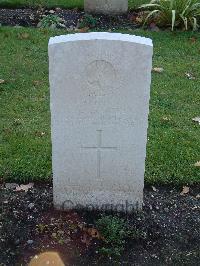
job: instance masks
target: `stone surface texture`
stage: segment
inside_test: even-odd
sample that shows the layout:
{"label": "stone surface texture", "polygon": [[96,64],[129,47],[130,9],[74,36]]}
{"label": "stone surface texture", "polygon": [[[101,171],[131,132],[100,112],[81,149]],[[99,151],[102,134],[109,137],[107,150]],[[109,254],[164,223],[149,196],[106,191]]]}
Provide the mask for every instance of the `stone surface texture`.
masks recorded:
{"label": "stone surface texture", "polygon": [[85,0],[84,3],[84,7],[85,11],[90,13],[109,14],[122,14],[127,12],[128,10],[128,0]]}
{"label": "stone surface texture", "polygon": [[132,207],[141,209],[143,198],[143,192],[147,133],[151,76],[153,45],[150,39],[131,35],[115,33],[81,33],[51,38],[49,42],[49,60],[51,103],[52,151],[54,194],[54,206],[59,209],[67,209],[83,207],[98,209],[115,209],[121,211],[131,211]]}

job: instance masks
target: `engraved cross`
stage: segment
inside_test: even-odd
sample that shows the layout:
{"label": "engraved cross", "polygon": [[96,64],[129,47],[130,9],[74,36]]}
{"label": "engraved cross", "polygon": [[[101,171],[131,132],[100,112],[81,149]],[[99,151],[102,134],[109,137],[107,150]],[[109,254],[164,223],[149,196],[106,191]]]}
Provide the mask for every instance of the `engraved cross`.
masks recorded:
{"label": "engraved cross", "polygon": [[97,146],[85,147],[82,148],[87,149],[94,149],[92,150],[96,149],[97,153],[97,176],[99,180],[101,177],[101,160],[102,162],[101,156],[101,152],[105,150],[117,150],[117,147],[110,147],[102,146],[102,130],[97,130]]}

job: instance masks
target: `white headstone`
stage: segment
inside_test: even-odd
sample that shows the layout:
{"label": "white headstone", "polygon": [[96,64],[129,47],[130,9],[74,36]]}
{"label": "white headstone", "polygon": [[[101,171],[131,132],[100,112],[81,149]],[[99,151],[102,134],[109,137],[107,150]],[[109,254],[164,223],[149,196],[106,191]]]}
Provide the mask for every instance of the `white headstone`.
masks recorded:
{"label": "white headstone", "polygon": [[112,14],[122,14],[127,12],[128,10],[128,0],[85,0],[84,3],[84,8],[86,12],[93,13]]}
{"label": "white headstone", "polygon": [[66,209],[82,207],[100,209],[115,209],[129,212],[132,207],[141,209],[143,198],[143,191],[147,133],[150,90],[153,46],[151,39],[130,35],[115,33],[85,33],[53,37],[49,40],[49,45],[51,101],[51,114],[52,130],[54,201],[55,207],[59,209]]}

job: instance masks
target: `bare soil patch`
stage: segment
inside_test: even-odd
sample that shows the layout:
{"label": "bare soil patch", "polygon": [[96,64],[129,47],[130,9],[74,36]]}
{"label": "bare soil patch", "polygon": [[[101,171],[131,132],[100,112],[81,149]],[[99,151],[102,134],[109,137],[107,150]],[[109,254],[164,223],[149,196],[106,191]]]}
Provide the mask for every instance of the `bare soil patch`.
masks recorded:
{"label": "bare soil patch", "polygon": [[[12,9],[0,8],[0,21],[1,25],[17,26],[28,27],[36,27],[43,16],[51,14],[52,15],[56,15],[63,19],[66,29],[73,29],[77,27],[85,14],[83,11],[76,9],[63,9],[59,8],[53,9],[43,9],[45,8],[38,9],[24,8]],[[95,24],[94,28],[110,30],[121,28],[127,29],[128,28],[132,29],[140,26],[136,24],[137,16],[137,12],[131,11],[126,15],[119,16],[97,15],[93,15],[94,21],[95,19]]]}
{"label": "bare soil patch", "polygon": [[1,265],[27,265],[33,257],[44,252],[51,251],[58,252],[65,265],[116,265],[116,263],[120,265],[200,265],[200,259],[199,241],[200,237],[200,186],[193,187],[181,194],[182,189],[170,187],[146,187],[144,193],[144,207],[142,212],[134,213],[130,215],[119,215],[127,220],[129,224],[140,232],[140,236],[137,240],[127,239],[126,248],[121,258],[104,258],[98,254],[97,250],[101,243],[100,239],[93,238],[88,234],[84,228],[95,228],[95,221],[100,217],[101,213],[84,211],[60,212],[54,210],[52,200],[52,184],[36,184],[26,192],[22,190],[20,191],[15,191],[15,185],[2,184],[0,188],[0,251],[1,249],[0,259]]}

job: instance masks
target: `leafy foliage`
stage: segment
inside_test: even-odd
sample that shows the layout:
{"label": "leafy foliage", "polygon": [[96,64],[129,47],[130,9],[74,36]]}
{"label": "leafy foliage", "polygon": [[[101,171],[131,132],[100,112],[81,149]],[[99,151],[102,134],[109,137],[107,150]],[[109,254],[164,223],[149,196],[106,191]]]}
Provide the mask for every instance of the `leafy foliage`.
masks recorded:
{"label": "leafy foliage", "polygon": [[123,219],[116,216],[108,215],[102,215],[102,217],[101,218],[97,220],[96,225],[99,233],[103,241],[102,245],[99,250],[99,253],[104,256],[117,257],[121,256],[121,255],[124,250],[126,242],[127,239],[131,239],[134,240],[138,239],[143,236],[143,232],[141,232],[135,228],[131,228],[127,222]]}
{"label": "leafy foliage", "polygon": [[45,28],[51,28],[53,29],[57,27],[58,26],[62,26],[62,23],[63,21],[59,16],[50,14],[48,15],[43,17],[39,23],[38,22],[38,27]]}
{"label": "leafy foliage", "polygon": [[97,19],[91,15],[89,14],[85,14],[81,20],[79,24],[79,28],[83,28],[87,27],[90,28],[94,28],[97,24]]}
{"label": "leafy foliage", "polygon": [[127,226],[125,220],[111,215],[107,216],[103,216],[96,222],[98,230],[103,237],[104,239],[104,244],[99,250],[102,255],[116,256],[120,256],[124,248],[125,243],[125,239],[128,233],[127,230]]}
{"label": "leafy foliage", "polygon": [[146,10],[148,10],[147,16],[145,20],[145,24],[148,20],[155,21],[158,25],[163,26],[167,26],[171,25],[171,27],[172,31],[173,31],[175,27],[184,27],[186,31],[190,28],[193,28],[193,30],[197,30],[199,26],[198,24],[198,20],[200,17],[200,1],[198,0],[152,0],[149,4],[145,4],[139,7]]}

